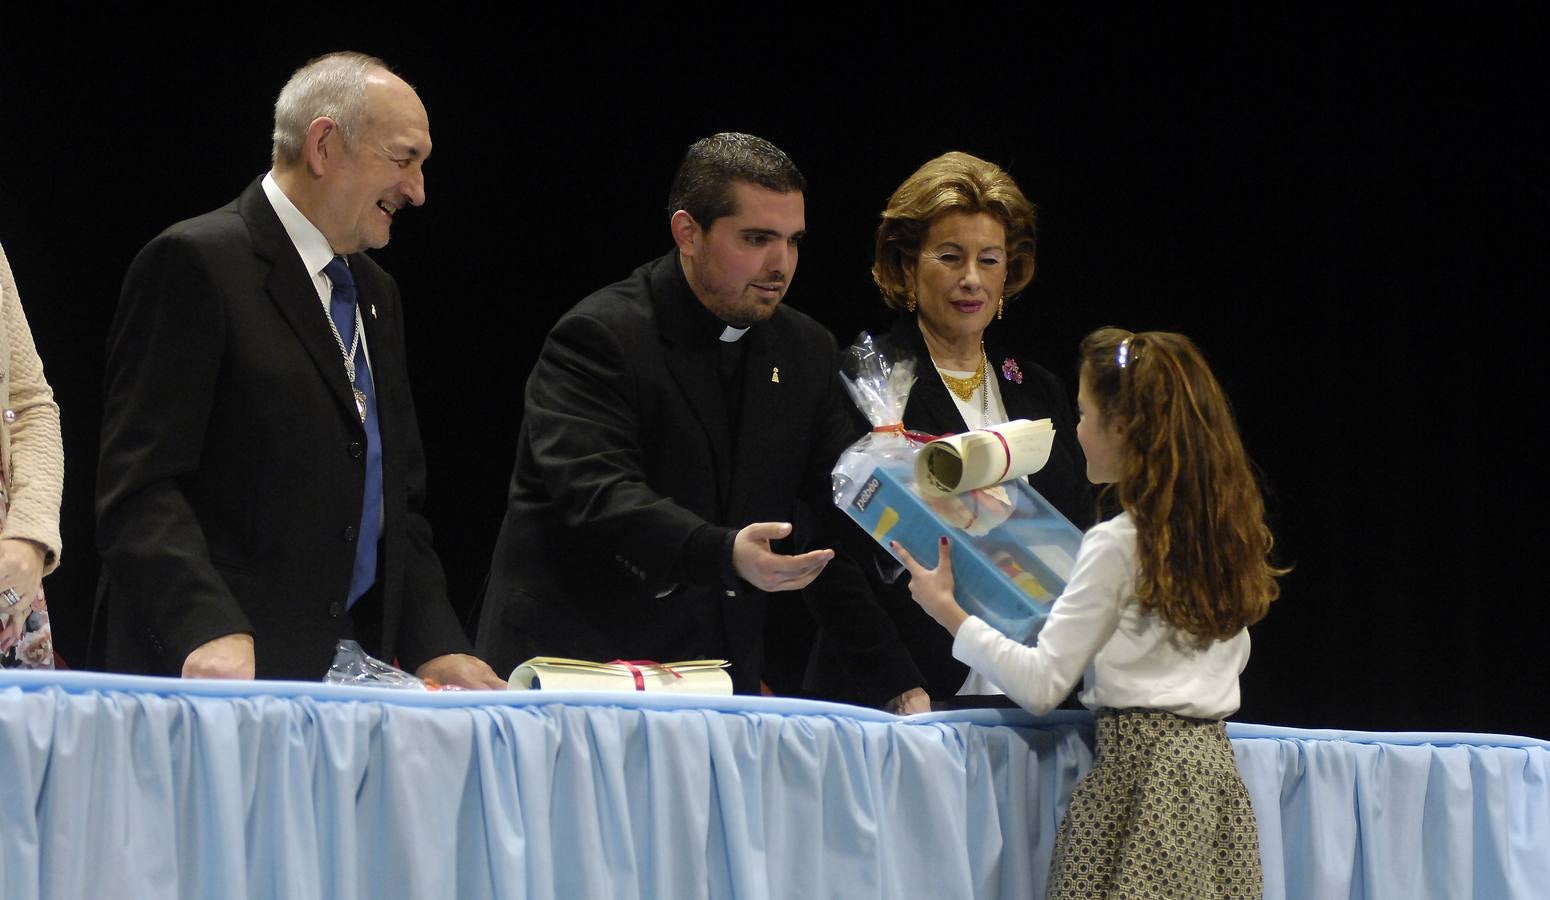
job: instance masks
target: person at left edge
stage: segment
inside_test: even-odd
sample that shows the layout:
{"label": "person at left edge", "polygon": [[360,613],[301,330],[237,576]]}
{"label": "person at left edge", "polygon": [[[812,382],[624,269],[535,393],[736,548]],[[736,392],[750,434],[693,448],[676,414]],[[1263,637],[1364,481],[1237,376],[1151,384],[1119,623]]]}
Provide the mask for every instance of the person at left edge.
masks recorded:
{"label": "person at left edge", "polygon": [[0,666],[52,667],[52,647],[42,623],[47,617],[41,578],[58,567],[61,548],[59,517],[64,470],[59,409],[44,372],[5,251],[0,247],[0,406],[4,411],[0,416]]}
{"label": "person at left edge", "polygon": [[[318,679],[327,671],[338,639],[354,636],[369,653],[439,682],[467,687],[503,687],[489,667],[475,657],[446,596],[444,578],[424,516],[425,464],[405,365],[403,312],[395,281],[362,251],[387,245],[395,214],[425,201],[424,164],[432,149],[427,114],[415,91],[377,58],[336,52],[313,60],[294,73],[276,100],[272,169],[225,208],[173,225],[149,243],[130,266],[110,334],[96,508],[103,569],[98,618],[105,621],[105,662],[110,670],[196,677]],[[373,514],[372,471],[380,474],[380,505]]]}

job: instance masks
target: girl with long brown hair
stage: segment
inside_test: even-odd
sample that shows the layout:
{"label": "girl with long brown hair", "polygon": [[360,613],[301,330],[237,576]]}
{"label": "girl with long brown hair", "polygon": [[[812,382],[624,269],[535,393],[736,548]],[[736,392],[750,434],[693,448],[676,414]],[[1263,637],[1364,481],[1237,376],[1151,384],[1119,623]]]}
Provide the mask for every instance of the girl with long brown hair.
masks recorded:
{"label": "girl with long brown hair", "polygon": [[1075,790],[1059,832],[1050,869],[1049,897],[1124,896],[1259,897],[1262,883],[1255,818],[1221,720],[1239,707],[1238,678],[1250,655],[1247,627],[1262,618],[1278,593],[1262,497],[1226,398],[1198,349],[1184,335],[1105,328],[1090,334],[1081,345],[1078,434],[1092,482],[1107,485],[1122,512],[1087,532],[1067,586],[1032,647],[1012,642],[957,605],[946,538],[937,569],[925,569],[896,544],[893,548],[911,572],[911,594],[926,612],[954,634],[953,652],[1031,712],[1048,712],[1085,673],[1081,701],[1095,712],[1098,739],[1095,765]]}

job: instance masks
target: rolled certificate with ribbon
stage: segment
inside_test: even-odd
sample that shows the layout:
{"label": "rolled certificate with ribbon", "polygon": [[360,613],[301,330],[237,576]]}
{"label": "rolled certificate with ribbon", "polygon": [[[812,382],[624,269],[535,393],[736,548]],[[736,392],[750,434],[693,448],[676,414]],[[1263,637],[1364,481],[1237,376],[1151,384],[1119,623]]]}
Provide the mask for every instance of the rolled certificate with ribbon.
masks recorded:
{"label": "rolled certificate with ribbon", "polygon": [[606,663],[561,658],[535,657],[518,666],[507,681],[510,690],[538,690],[634,691],[726,695],[733,693],[730,677],[725,670],[730,664],[724,660],[700,660],[664,663],[648,660],[616,660]]}
{"label": "rolled certificate with ribbon", "polygon": [[925,498],[940,497],[986,487],[1037,472],[1048,462],[1055,432],[1051,419],[1015,420],[999,425],[934,440],[924,446],[915,458],[914,472],[917,488]]}

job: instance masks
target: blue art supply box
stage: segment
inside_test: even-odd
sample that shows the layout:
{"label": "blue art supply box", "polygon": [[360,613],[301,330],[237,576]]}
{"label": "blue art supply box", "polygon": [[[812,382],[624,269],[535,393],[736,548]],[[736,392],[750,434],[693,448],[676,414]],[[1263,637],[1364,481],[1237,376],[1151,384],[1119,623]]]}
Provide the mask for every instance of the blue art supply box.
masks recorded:
{"label": "blue art supply box", "polygon": [[908,459],[884,460],[836,495],[836,503],[890,553],[888,541],[897,541],[919,562],[931,568],[938,563],[938,539],[945,535],[951,541],[955,594],[963,608],[1014,640],[1030,644],[1069,578],[1083,534],[1021,477],[995,486],[928,501],[916,492]]}

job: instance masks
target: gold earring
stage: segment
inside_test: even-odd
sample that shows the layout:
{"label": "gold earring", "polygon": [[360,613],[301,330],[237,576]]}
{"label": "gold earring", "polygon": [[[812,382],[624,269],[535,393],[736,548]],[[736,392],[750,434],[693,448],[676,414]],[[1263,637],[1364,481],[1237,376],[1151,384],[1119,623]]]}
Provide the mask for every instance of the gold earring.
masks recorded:
{"label": "gold earring", "polygon": [[996,319],[1000,321],[1003,317],[1004,305],[1004,298],[998,298],[998,306],[996,315]]}
{"label": "gold earring", "polygon": [[917,301],[913,291],[907,292],[905,305],[907,312],[914,313],[917,308]]}

